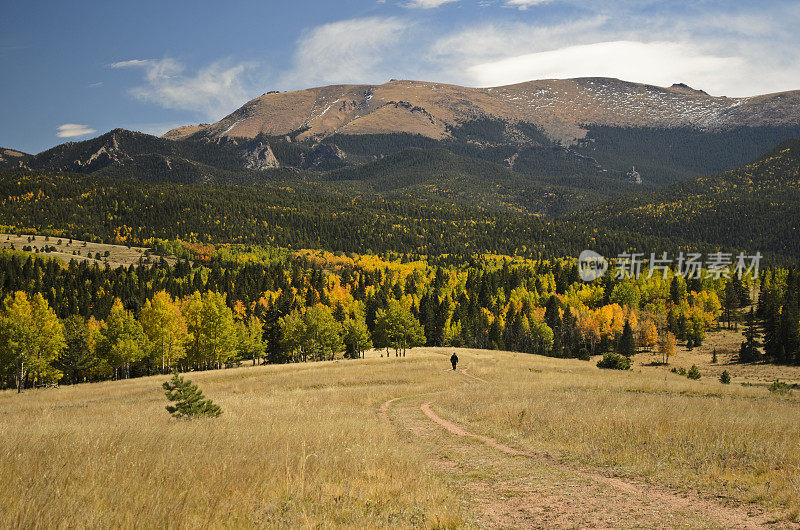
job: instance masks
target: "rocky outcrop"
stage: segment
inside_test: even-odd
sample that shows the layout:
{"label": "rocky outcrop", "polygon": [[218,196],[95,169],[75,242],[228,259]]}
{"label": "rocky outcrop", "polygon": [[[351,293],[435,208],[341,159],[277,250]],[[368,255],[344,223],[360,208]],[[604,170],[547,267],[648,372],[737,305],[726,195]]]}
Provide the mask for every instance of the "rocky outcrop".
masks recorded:
{"label": "rocky outcrop", "polygon": [[250,150],[245,153],[244,157],[245,163],[245,167],[249,169],[259,170],[263,170],[280,167],[279,162],[275,156],[269,144],[264,142],[260,142]]}

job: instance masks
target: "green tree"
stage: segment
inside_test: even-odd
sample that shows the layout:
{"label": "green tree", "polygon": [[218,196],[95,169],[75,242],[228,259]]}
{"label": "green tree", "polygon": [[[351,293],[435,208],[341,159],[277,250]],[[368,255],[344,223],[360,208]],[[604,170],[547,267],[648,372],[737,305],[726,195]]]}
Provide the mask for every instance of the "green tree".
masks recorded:
{"label": "green tree", "polygon": [[160,364],[162,372],[171,368],[173,364],[179,362],[186,356],[185,345],[188,339],[188,329],[186,321],[179,307],[168,293],[161,291],[153,295],[152,299],[147,301],[142,309],[139,320],[149,340],[151,358],[155,363]]}
{"label": "green tree", "polygon": [[543,355],[549,355],[552,349],[554,341],[554,332],[546,323],[534,320],[530,324],[530,330],[532,353]]}
{"label": "green tree", "polygon": [[306,361],[306,356],[305,345],[307,329],[305,321],[301,312],[299,309],[295,309],[289,314],[283,317],[279,320],[281,343],[284,349],[291,353],[291,358],[295,361]]}
{"label": "green tree", "polygon": [[58,369],[62,371],[66,382],[73,384],[83,381],[91,374],[97,371],[102,362],[97,353],[97,344],[100,326],[98,322],[92,318],[88,321],[79,315],[71,315],[63,321],[66,348],[62,351],[55,363]]}
{"label": "green tree", "polygon": [[335,319],[330,308],[322,305],[317,305],[307,309],[304,315],[306,330],[305,338],[307,351],[314,359],[321,360],[328,358],[333,359],[336,353],[341,352],[344,348],[341,336],[341,326]]}
{"label": "green tree", "polygon": [[390,347],[395,350],[395,355],[405,355],[405,349],[425,344],[426,339],[423,328],[416,318],[396,300],[390,300],[387,308],[378,310],[376,318],[376,328],[375,332],[376,342],[382,346]]}
{"label": "green tree", "polygon": [[349,318],[344,321],[342,327],[342,337],[345,348],[345,357],[352,359],[356,359],[362,357],[364,352],[372,347],[372,343],[369,332],[363,317]]}
{"label": "green tree", "polygon": [[728,329],[733,329],[733,323],[738,321],[738,310],[740,306],[740,297],[736,287],[733,281],[728,281],[725,286],[722,301],[723,311],[728,325]]}
{"label": "green tree", "polygon": [[191,347],[193,360],[207,368],[214,367],[218,368],[235,360],[237,356],[238,335],[232,310],[226,305],[226,295],[215,291],[209,291],[202,294],[196,292],[190,297],[185,306],[185,313],[189,331],[192,336]]}
{"label": "green tree", "polygon": [[633,330],[629,320],[626,319],[622,334],[618,343],[618,353],[627,357],[632,357],[636,352],[636,344]]}
{"label": "green tree", "polygon": [[33,382],[48,381],[57,382],[63,374],[52,365],[65,346],[62,324],[41,294],[37,293],[31,299],[21,290],[5,298],[0,321],[0,342],[3,346],[0,354],[1,364],[14,370],[17,386],[17,391],[21,392],[25,385],[26,378],[30,375]]}
{"label": "green tree", "polygon": [[167,405],[166,410],[174,417],[188,419],[194,417],[202,416],[217,417],[222,413],[221,408],[205,397],[198,387],[189,380],[184,379],[177,371],[174,371],[172,379],[163,383],[162,387],[168,400],[175,403],[175,405]]}
{"label": "green tree", "polygon": [[266,344],[264,340],[263,325],[262,321],[256,316],[252,316],[244,322],[237,323],[237,330],[239,337],[239,353],[242,358],[248,358],[252,360],[253,366],[264,356],[266,349]]}
{"label": "green tree", "polygon": [[751,308],[746,317],[745,324],[745,331],[744,333],[745,341],[741,344],[739,357],[741,362],[755,362],[761,359],[760,344],[758,338],[759,334],[756,325],[756,320],[753,308]]}
{"label": "green tree", "polygon": [[135,319],[132,313],[124,308],[120,300],[116,298],[108,318],[101,327],[98,345],[98,351],[100,355],[114,370],[114,378],[118,379],[121,375],[127,379],[130,375],[130,368],[131,364],[142,359],[145,355],[147,346],[147,338],[140,323]]}

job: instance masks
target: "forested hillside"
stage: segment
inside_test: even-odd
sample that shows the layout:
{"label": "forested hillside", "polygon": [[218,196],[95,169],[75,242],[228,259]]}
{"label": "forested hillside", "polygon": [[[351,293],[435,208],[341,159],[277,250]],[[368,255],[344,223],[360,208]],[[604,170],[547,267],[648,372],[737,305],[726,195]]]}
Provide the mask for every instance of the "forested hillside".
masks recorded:
{"label": "forested hillside", "polygon": [[[319,251],[292,252],[277,248],[171,244],[171,250],[187,257],[172,266],[163,261],[147,267],[110,268],[23,255],[17,252],[0,251],[0,344],[0,386],[28,386],[60,381],[72,383],[166,372],[175,366],[184,370],[231,366],[244,360],[273,363],[327,359],[337,356],[356,357],[372,345],[399,353],[418,345],[504,349],[562,357],[588,358],[596,354],[632,356],[638,348],[653,348],[661,335],[699,345],[720,316],[733,314],[744,302],[753,278],[685,279],[676,275],[618,279],[610,275],[589,285],[579,280],[576,260],[539,261],[486,254],[465,261],[454,259],[413,259],[408,256],[343,255]],[[729,290],[738,296],[719,298]]]}
{"label": "forested hillside", "polygon": [[616,199],[574,216],[575,220],[587,220],[596,225],[618,230],[627,230],[656,237],[679,237],[689,241],[703,241],[755,251],[770,251],[795,259],[800,251],[800,140],[789,140],[757,160],[734,171],[682,182],[652,193]]}

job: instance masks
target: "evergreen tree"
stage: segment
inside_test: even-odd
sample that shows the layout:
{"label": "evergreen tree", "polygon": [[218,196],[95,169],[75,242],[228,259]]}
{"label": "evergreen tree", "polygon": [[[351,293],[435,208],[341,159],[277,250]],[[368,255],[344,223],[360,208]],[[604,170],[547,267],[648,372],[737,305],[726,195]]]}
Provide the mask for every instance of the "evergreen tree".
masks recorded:
{"label": "evergreen tree", "polygon": [[753,308],[751,308],[747,315],[745,325],[745,334],[744,332],[745,341],[741,344],[739,357],[741,362],[754,362],[760,360],[761,356],[759,349],[760,344],[758,340],[758,331],[756,327],[756,321]]}
{"label": "evergreen tree", "polygon": [[628,319],[626,319],[622,334],[618,344],[618,353],[627,357],[633,356],[636,352],[636,343],[632,327]]}
{"label": "evergreen tree", "polygon": [[174,405],[167,405],[166,409],[174,418],[185,418],[187,419],[200,416],[217,417],[222,413],[220,407],[205,397],[198,387],[189,380],[184,379],[177,370],[173,372],[172,379],[163,383],[162,387],[168,400],[175,403]]}

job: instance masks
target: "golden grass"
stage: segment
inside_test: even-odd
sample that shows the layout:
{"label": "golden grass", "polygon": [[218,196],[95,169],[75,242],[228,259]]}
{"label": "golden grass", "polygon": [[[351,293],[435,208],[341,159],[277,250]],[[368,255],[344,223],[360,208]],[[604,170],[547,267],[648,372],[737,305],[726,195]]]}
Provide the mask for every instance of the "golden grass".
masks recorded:
{"label": "golden grass", "polygon": [[447,373],[449,349],[418,349],[405,358],[380,358],[375,351],[365,360],[230,369],[189,375],[225,412],[219,419],[180,421],[169,418],[160,385],[166,376],[26,392],[0,392],[0,527],[283,527],[287,526],[406,527],[460,527],[473,521],[446,470],[430,467],[430,442],[405,433],[401,425],[385,423],[377,411],[391,397],[430,395],[437,414],[518,448],[547,451],[586,467],[612,468],[619,474],[777,508],[796,519],[800,510],[800,408],[797,396],[773,396],[763,387],[725,386],[707,378],[697,382],[655,370],[628,372],[600,371],[591,363],[500,352],[460,350],[461,365],[490,383],[485,384]]}
{"label": "golden grass", "polygon": [[714,380],[692,381],[678,375],[652,370],[633,372],[602,371],[587,362],[529,357],[498,353],[499,363],[493,368],[472,370],[494,384],[473,387],[469,400],[453,389],[437,401],[443,414],[488,435],[517,446],[559,454],[568,461],[592,467],[609,468],[621,476],[637,477],[677,489],[692,489],[745,502],[755,502],[786,513],[788,518],[797,520],[800,510],[800,401],[796,396],[772,396],[766,388],[723,385]]}
{"label": "golden grass", "polygon": [[219,526],[252,527],[318,526],[458,526],[462,520],[454,495],[426,471],[419,455],[410,447],[398,444],[393,427],[382,422],[376,412],[381,400],[409,387],[402,381],[420,375],[424,362],[404,371],[398,363],[360,362],[249,368],[192,374],[192,379],[225,410],[219,419],[188,421],[171,420],[164,409],[165,399],[159,386],[165,376],[33,392],[0,394],[2,464],[0,468],[0,527],[92,527]]}

